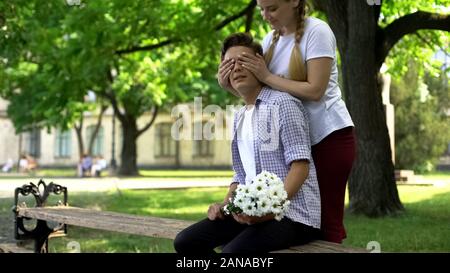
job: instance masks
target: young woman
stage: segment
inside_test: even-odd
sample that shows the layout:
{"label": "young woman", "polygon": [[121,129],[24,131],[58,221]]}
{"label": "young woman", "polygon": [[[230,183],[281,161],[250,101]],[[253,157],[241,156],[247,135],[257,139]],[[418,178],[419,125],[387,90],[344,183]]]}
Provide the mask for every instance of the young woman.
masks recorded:
{"label": "young woman", "polygon": [[[305,0],[257,0],[263,19],[268,22],[274,30],[263,38],[264,57],[260,55],[254,56],[243,53],[238,59],[239,64],[251,71],[260,81],[271,87],[288,93],[302,100],[310,119],[310,133],[313,159],[316,166],[320,189],[322,210],[321,225],[323,240],[339,243],[347,237],[343,223],[344,205],[346,184],[354,161],[356,148],[353,122],[341,96],[341,91],[338,84],[338,73],[336,55],[336,42],[333,32],[326,23],[316,18],[305,16]],[[220,85],[237,96],[229,82],[229,77],[235,61],[230,59],[221,62],[218,75]]]}

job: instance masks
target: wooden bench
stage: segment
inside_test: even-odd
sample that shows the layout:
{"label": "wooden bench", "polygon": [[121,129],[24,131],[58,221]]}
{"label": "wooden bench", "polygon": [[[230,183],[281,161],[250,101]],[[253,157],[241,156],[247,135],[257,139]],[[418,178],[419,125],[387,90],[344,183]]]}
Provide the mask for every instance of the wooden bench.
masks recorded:
{"label": "wooden bench", "polygon": [[395,170],[395,178],[398,183],[404,183],[413,182],[415,177],[414,171],[412,170]]}
{"label": "wooden bench", "polygon": [[[67,225],[77,226],[144,236],[174,239],[180,231],[194,223],[193,221],[134,215],[107,211],[103,211],[67,206],[67,188],[51,183],[47,186],[42,180],[37,185],[31,184],[16,189],[15,194],[15,198],[16,204],[14,208],[15,216],[15,236],[17,240],[32,239],[35,241],[34,251],[44,253],[48,252],[48,241],[49,237],[60,236],[67,233]],[[330,253],[337,252],[341,253],[368,252],[364,249],[346,247],[339,244],[321,241],[315,241],[306,245],[298,246],[284,250],[276,251],[276,253],[312,253],[325,252]],[[37,207],[29,208],[17,204],[19,194],[27,195],[32,193],[37,199]],[[64,201],[58,206],[45,206],[46,200],[50,193],[60,194],[64,194]],[[37,219],[37,224],[35,230],[29,231],[24,228],[24,219]],[[48,221],[60,223],[56,228],[49,228],[47,224]],[[39,192],[39,188],[44,188],[40,191]]]}

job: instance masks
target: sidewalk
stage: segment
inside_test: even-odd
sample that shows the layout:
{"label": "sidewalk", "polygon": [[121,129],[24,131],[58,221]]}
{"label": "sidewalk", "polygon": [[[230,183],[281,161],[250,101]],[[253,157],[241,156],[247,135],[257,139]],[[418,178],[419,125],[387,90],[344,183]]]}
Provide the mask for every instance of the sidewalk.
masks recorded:
{"label": "sidewalk", "polygon": [[[105,178],[55,178],[43,179],[47,185],[51,182],[67,187],[69,193],[85,191],[94,192],[114,190],[135,189],[166,189],[175,188],[198,187],[228,187],[232,178],[221,177],[219,178],[139,178],[128,178],[109,177]],[[0,198],[13,198],[15,188],[20,187],[31,182],[35,184],[39,183],[39,178],[13,178],[9,179],[0,179]]]}

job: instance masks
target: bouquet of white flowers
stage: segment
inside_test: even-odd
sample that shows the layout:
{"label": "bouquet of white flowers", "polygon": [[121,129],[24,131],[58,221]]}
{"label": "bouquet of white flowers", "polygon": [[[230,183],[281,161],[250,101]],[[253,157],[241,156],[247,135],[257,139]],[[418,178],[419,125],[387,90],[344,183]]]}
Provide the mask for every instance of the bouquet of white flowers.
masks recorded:
{"label": "bouquet of white flowers", "polygon": [[284,188],[284,183],[276,174],[265,171],[263,171],[255,177],[251,183],[247,185],[240,184],[234,192],[227,205],[223,208],[223,212],[228,215],[232,213],[243,213],[249,216],[263,216],[271,213],[275,214],[275,218],[278,222],[283,218],[289,206],[290,202],[287,198],[287,193]]}

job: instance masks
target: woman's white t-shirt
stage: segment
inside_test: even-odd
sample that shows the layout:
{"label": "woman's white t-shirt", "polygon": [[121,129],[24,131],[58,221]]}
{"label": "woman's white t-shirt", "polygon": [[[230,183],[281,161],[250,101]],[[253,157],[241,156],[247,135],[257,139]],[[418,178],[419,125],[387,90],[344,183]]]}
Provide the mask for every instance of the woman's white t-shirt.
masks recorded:
{"label": "woman's white t-shirt", "polygon": [[[308,17],[305,22],[305,31],[300,43],[301,55],[306,66],[307,61],[315,58],[326,57],[332,58],[333,60],[330,78],[326,91],[320,101],[308,101],[302,100],[303,104],[308,112],[310,120],[310,128],[311,144],[314,145],[318,143],[328,135],[334,131],[350,126],[354,126],[353,122],[342,98],[340,89],[338,83],[338,73],[336,57],[336,41],[333,33],[328,24],[321,20],[313,17]],[[290,34],[280,37],[274,50],[273,57],[269,66],[269,70],[274,74],[285,78],[289,78],[289,74],[288,70],[291,53],[295,43],[295,32]],[[274,31],[272,31],[264,37],[262,45],[264,53],[269,49]]]}

